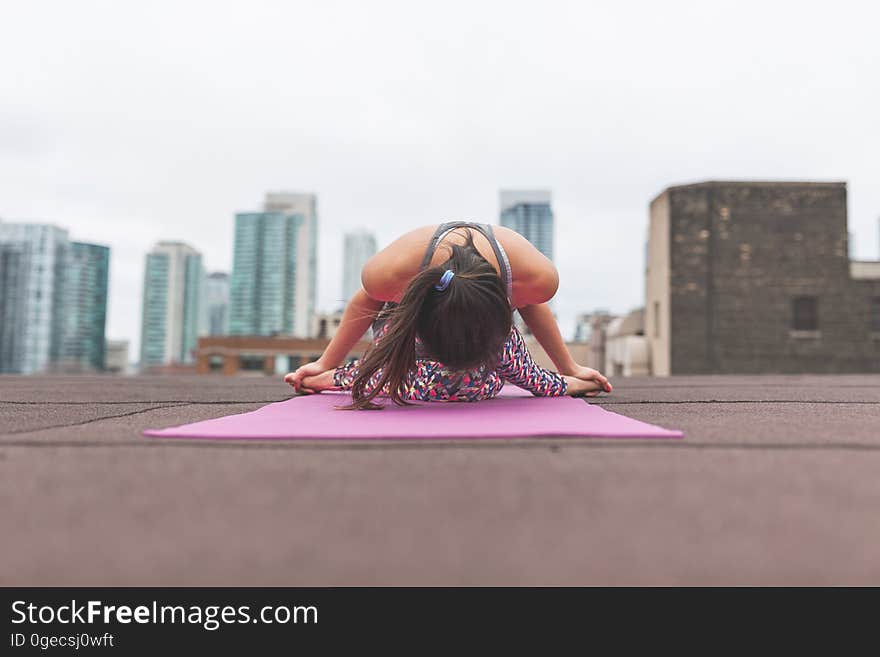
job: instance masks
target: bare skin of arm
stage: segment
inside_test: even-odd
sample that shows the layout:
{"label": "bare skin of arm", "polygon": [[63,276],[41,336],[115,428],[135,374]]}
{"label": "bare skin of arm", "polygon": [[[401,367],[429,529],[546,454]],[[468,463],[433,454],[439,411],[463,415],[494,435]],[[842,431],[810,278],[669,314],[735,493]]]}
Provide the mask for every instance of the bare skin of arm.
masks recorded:
{"label": "bare skin of arm", "polygon": [[[419,228],[405,234],[370,259],[362,271],[363,288],[351,300],[334,337],[320,358],[287,375],[284,380],[300,392],[310,392],[309,386],[303,386],[303,379],[321,374],[338,366],[352,347],[364,334],[385,301],[399,302],[411,279],[418,273],[424,253],[437,227],[433,225]],[[595,370],[578,365],[570,355],[550,310],[546,303],[556,292],[559,281],[556,266],[521,235],[505,227],[493,226],[493,231],[507,254],[512,272],[512,302],[561,374],[591,382],[599,389],[610,391],[611,387],[606,378]],[[481,234],[474,233],[475,247],[500,273],[500,268],[490,244]],[[448,256],[448,251],[441,246],[436,250],[430,265],[441,264]],[[464,243],[464,237],[453,232],[443,241]]]}
{"label": "bare skin of arm", "polygon": [[519,311],[529,329],[555,365],[560,374],[592,383],[598,389],[609,392],[613,389],[606,377],[594,369],[582,366],[575,362],[565,344],[553,314],[547,303],[556,293],[559,282],[558,273],[554,265],[529,242],[513,230],[503,227],[492,227],[507,254],[513,274],[513,304]]}
{"label": "bare skin of arm", "polygon": [[283,380],[300,392],[314,392],[309,386],[303,384],[304,378],[317,376],[340,365],[353,346],[365,333],[386,301],[399,301],[408,283],[418,272],[422,257],[437,226],[426,226],[407,233],[376,254],[367,262],[362,271],[362,289],[356,293],[347,306],[336,332],[321,357],[316,361],[309,363],[286,375]]}
{"label": "bare skin of arm", "polygon": [[316,361],[306,364],[284,377],[284,381],[290,384],[299,392],[312,392],[311,388],[302,384],[303,378],[316,376],[336,368],[343,360],[357,341],[364,335],[385,302],[372,298],[362,287],[352,298],[346,308],[337,330],[321,357]]}

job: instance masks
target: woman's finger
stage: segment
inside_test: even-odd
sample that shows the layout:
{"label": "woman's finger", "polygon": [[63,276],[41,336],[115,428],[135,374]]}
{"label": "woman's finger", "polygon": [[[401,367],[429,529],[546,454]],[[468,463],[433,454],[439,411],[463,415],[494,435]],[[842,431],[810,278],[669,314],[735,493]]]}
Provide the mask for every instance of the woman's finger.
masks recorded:
{"label": "woman's finger", "polygon": [[304,372],[302,367],[299,367],[290,377],[290,381],[288,381],[294,388],[298,392],[302,392],[302,382],[306,374]]}

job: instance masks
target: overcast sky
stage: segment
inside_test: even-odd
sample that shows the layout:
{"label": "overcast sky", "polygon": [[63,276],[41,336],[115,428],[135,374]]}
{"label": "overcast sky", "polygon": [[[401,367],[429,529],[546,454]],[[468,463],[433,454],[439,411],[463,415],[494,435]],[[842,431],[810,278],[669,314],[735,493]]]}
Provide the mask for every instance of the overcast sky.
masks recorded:
{"label": "overcast sky", "polygon": [[857,258],[877,258],[880,208],[880,12],[864,2],[780,2],[772,0],[724,2],[489,2],[349,1],[127,2],[0,0],[0,219],[54,223],[69,228],[73,238],[112,246],[109,337],[132,339],[132,357],[137,358],[144,254],[159,239],[183,240],[202,250],[208,271],[231,269],[234,212],[257,209],[266,190],[313,191],[319,195],[319,306],[330,311],[340,296],[342,231],[362,226],[375,230],[380,247],[411,227],[459,218],[497,222],[499,188],[548,188],[553,190],[560,288],[556,304],[563,330],[570,335],[576,313],[602,307],[620,313],[641,305],[648,201],[669,185],[711,179],[843,180],[849,182],[849,220]]}

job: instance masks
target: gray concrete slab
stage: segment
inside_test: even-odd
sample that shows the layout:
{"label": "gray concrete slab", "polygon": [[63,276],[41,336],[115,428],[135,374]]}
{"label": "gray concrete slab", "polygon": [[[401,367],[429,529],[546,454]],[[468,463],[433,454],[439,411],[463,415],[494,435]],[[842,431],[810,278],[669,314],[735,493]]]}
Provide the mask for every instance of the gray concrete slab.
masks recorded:
{"label": "gray concrete slab", "polygon": [[[180,406],[181,402],[160,404],[154,403],[129,403],[107,404],[96,403],[84,404],[17,404],[0,402],[0,443],[4,438],[42,430],[62,429],[89,424],[104,419],[128,418],[150,410]],[[66,431],[57,435],[66,435]]]}
{"label": "gray concrete slab", "polygon": [[617,380],[614,395],[592,401],[629,416],[685,430],[685,441],[532,440],[339,443],[174,441],[142,438],[141,430],[250,410],[290,394],[277,380],[222,378],[0,377],[0,489],[0,520],[4,528],[0,585],[65,585],[628,584],[880,584],[880,476],[880,404],[875,377],[710,377]]}
{"label": "gray concrete slab", "polygon": [[[261,407],[262,403],[247,402],[215,404],[207,403],[175,402],[154,403],[149,404],[115,405],[98,404],[86,406],[76,405],[53,405],[44,425],[38,417],[30,417],[33,407],[29,407],[22,419],[17,419],[8,426],[18,428],[10,429],[5,425],[0,433],[0,445],[21,445],[34,446],[62,444],[79,444],[84,445],[101,444],[109,446],[135,445],[156,441],[143,437],[143,431],[152,428],[160,428],[220,417],[226,415],[251,411]],[[9,412],[8,408],[0,402],[0,416]],[[69,422],[65,424],[57,424],[65,418],[65,413]]]}
{"label": "gray concrete slab", "polygon": [[225,377],[220,375],[198,376],[42,376],[24,377],[7,375],[0,377],[0,402],[55,403],[140,403],[197,402],[217,404],[248,401],[265,402],[276,401],[290,397],[290,388],[278,377],[255,376],[251,377]]}

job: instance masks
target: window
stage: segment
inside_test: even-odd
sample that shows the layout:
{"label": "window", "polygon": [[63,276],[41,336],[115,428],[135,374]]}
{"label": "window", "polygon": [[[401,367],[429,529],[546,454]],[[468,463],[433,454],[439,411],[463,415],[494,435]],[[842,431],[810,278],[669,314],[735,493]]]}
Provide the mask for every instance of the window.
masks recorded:
{"label": "window", "polygon": [[816,331],[819,329],[818,316],[818,298],[813,296],[802,296],[793,298],[793,314],[792,329],[796,331]]}
{"label": "window", "polygon": [[880,297],[875,297],[871,299],[870,318],[870,323],[871,331],[874,332],[880,333]]}
{"label": "window", "polygon": [[264,369],[265,363],[265,357],[260,355],[242,354],[239,357],[240,369],[246,371],[260,371]]}
{"label": "window", "polygon": [[656,300],[653,304],[653,327],[654,337],[656,338],[660,337],[660,304]]}

